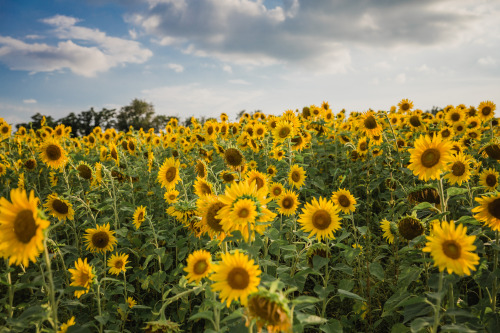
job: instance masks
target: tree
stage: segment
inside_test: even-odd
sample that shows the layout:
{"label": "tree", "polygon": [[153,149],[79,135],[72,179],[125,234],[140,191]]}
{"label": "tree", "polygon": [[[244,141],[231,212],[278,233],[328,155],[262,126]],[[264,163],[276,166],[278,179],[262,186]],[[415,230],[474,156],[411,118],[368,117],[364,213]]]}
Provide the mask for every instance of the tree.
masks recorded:
{"label": "tree", "polygon": [[[17,124],[16,127],[18,129],[22,126],[29,130],[30,128],[34,130],[38,130],[42,127],[41,125],[44,115],[40,114],[41,113],[37,113],[31,117],[32,121],[28,123],[25,123]],[[53,116],[45,116],[46,120],[46,121],[45,125],[48,126],[53,127],[57,125],[57,122],[51,117]]]}
{"label": "tree", "polygon": [[147,131],[152,126],[152,122],[154,113],[154,106],[143,100],[135,99],[130,103],[131,104],[121,108],[117,116],[117,121],[116,126],[118,130],[123,131],[127,131],[131,125],[135,130],[142,128]]}

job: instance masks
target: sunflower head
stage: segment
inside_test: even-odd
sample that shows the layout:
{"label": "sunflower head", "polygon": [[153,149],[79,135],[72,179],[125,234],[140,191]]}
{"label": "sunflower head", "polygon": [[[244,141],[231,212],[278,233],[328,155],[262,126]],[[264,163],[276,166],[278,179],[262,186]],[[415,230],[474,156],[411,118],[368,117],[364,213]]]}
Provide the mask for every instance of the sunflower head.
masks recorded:
{"label": "sunflower head", "polygon": [[439,205],[440,203],[440,197],[438,191],[434,187],[427,185],[423,185],[414,188],[410,190],[407,198],[410,203],[415,205],[424,202],[428,202],[432,204]]}
{"label": "sunflower head", "polygon": [[334,232],[340,228],[339,208],[335,206],[332,202],[324,198],[319,198],[319,201],[314,197],[311,203],[307,203],[303,209],[298,221],[302,225],[302,229],[306,232],[310,232],[309,238],[316,235],[319,240],[324,239],[330,239],[334,238]]}
{"label": "sunflower head", "polygon": [[304,185],[306,177],[306,173],[304,169],[296,164],[291,167],[288,177],[290,184],[297,188],[299,188]]}
{"label": "sunflower head", "polygon": [[67,201],[60,198],[57,193],[52,193],[48,198],[46,203],[44,207],[49,210],[50,214],[54,217],[58,218],[60,220],[64,220],[66,219],[73,220],[74,216],[74,211],[72,207],[72,204]]}
{"label": "sunflower head", "polygon": [[91,167],[85,162],[81,160],[76,169],[77,169],[79,177],[86,180],[92,180],[93,176],[93,171]]}
{"label": "sunflower head", "polygon": [[248,297],[248,303],[246,309],[249,323],[255,319],[259,332],[264,326],[269,333],[287,332],[291,332],[291,313],[287,303],[287,299],[281,292],[271,291],[259,287],[259,290]]}
{"label": "sunflower head", "polygon": [[137,230],[145,220],[147,214],[146,209],[147,208],[141,205],[135,209],[133,216],[133,220],[134,226],[135,226]]}
{"label": "sunflower head", "polygon": [[87,263],[87,258],[83,259],[79,258],[75,262],[75,268],[67,270],[71,273],[71,279],[72,281],[70,285],[80,287],[87,288],[84,290],[78,290],[73,293],[78,298],[85,294],[90,290],[90,286],[93,282],[95,275],[93,272],[94,268]]}
{"label": "sunflower head", "polygon": [[286,190],[277,200],[277,201],[279,208],[278,210],[281,214],[289,216],[295,214],[295,212],[298,207],[299,203],[298,198],[298,194],[291,190]]}
{"label": "sunflower head", "polygon": [[471,210],[476,213],[474,217],[478,220],[483,222],[493,230],[496,231],[500,231],[500,193],[495,191],[492,195],[484,196],[474,199],[481,205]]}
{"label": "sunflower head", "polygon": [[190,254],[187,259],[187,267],[183,270],[188,273],[186,277],[189,282],[193,282],[200,283],[201,279],[208,276],[212,272],[212,268],[211,255],[208,251],[202,250],[197,250]]}
{"label": "sunflower head", "polygon": [[447,162],[451,159],[451,149],[452,145],[450,141],[446,140],[443,141],[440,135],[437,135],[432,137],[426,136],[420,136],[415,142],[415,148],[410,150],[411,155],[410,158],[410,164],[408,168],[413,171],[414,175],[418,176],[422,180],[426,181],[430,179],[438,179]]}
{"label": "sunflower head", "polygon": [[347,214],[354,212],[356,208],[355,207],[356,203],[357,203],[354,197],[350,192],[350,191],[343,189],[341,189],[333,193],[331,199],[334,204],[338,206],[342,212],[346,213]]}
{"label": "sunflower head", "polygon": [[118,275],[122,272],[125,273],[127,268],[126,265],[128,263],[128,259],[129,255],[125,254],[117,253],[118,254],[114,254],[108,259],[107,264],[108,268],[109,266],[109,273],[111,274]]}
{"label": "sunflower head", "polygon": [[42,161],[48,166],[55,169],[62,168],[67,164],[68,160],[67,154],[66,150],[62,147],[58,141],[53,139],[49,139],[43,143],[40,147],[40,153]]}
{"label": "sunflower head", "polygon": [[110,231],[109,223],[104,225],[97,225],[96,228],[90,228],[86,229],[86,233],[85,237],[87,245],[87,249],[93,253],[98,252],[104,253],[108,251],[112,251],[117,242],[117,240],[114,235],[115,231]]}
{"label": "sunflower head", "polygon": [[424,233],[424,227],[421,222],[417,219],[411,216],[407,216],[403,218],[398,222],[398,230],[400,235],[406,240],[410,241]]}
{"label": "sunflower head", "polygon": [[314,256],[318,256],[324,258],[330,258],[331,256],[330,251],[327,245],[323,243],[314,243],[313,245],[309,247],[306,253],[307,262],[310,268],[314,267],[313,266],[313,262]]}
{"label": "sunflower head", "polygon": [[285,191],[283,185],[279,183],[274,183],[274,182],[270,185],[269,192],[271,198],[276,199],[280,197],[284,192]]}

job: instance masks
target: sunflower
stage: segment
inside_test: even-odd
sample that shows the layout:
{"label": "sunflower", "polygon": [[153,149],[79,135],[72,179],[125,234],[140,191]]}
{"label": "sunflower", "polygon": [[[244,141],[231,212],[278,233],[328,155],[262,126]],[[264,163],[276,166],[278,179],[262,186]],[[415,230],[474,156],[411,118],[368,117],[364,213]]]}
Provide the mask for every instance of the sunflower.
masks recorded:
{"label": "sunflower", "polygon": [[380,226],[383,232],[383,236],[389,244],[392,244],[394,241],[395,236],[391,229],[391,222],[385,219],[384,219],[380,222]]}
{"label": "sunflower", "polygon": [[225,170],[220,173],[220,177],[223,181],[224,184],[229,184],[233,183],[236,179],[236,175],[232,172],[227,170]]}
{"label": "sunflower", "polygon": [[61,325],[60,330],[59,329],[57,333],[67,333],[68,328],[75,325],[75,318],[73,315],[67,322]]}
{"label": "sunflower", "polygon": [[445,115],[445,122],[451,126],[459,122],[464,122],[465,120],[465,112],[461,109],[457,108],[453,108],[448,111],[447,111]]}
{"label": "sunflower", "polygon": [[109,223],[104,225],[97,225],[95,229],[90,228],[86,229],[85,241],[87,244],[87,250],[90,250],[92,253],[99,252],[105,253],[107,251],[112,251],[117,242],[117,240],[114,235],[115,231],[110,231]]}
{"label": "sunflower", "polygon": [[139,229],[141,225],[145,220],[146,215],[147,215],[146,209],[147,208],[141,205],[135,209],[133,216],[133,223],[137,230],[138,229]]}
{"label": "sunflower", "polygon": [[180,164],[179,160],[176,160],[172,157],[166,158],[163,164],[160,168],[157,179],[161,186],[167,188],[167,189],[175,187],[176,183],[181,179],[179,175],[179,170]]}
{"label": "sunflower", "polygon": [[286,140],[288,138],[293,138],[295,134],[295,131],[294,126],[290,121],[284,120],[280,120],[276,125],[276,126],[273,130],[273,135],[275,142],[282,142]]}
{"label": "sunflower", "polygon": [[410,241],[424,233],[424,227],[421,222],[421,221],[416,218],[412,216],[404,216],[398,223],[398,231],[401,236],[406,240]]}
{"label": "sunflower", "polygon": [[56,169],[63,168],[67,164],[68,160],[67,153],[57,140],[49,139],[40,146],[40,150],[41,158],[44,163],[51,168]]}
{"label": "sunflower", "polygon": [[199,197],[201,197],[205,195],[209,195],[213,194],[213,188],[212,184],[208,182],[203,178],[201,178],[198,176],[193,186],[195,194]]}
{"label": "sunflower", "polygon": [[201,219],[200,224],[201,233],[207,233],[211,238],[216,237],[221,241],[225,238],[225,234],[221,224],[221,219],[217,218],[216,217],[220,209],[226,205],[221,202],[217,196],[213,195],[208,195],[204,196],[197,200],[197,214]]}
{"label": "sunflower", "polygon": [[484,122],[485,122],[493,118],[496,108],[496,104],[490,101],[484,101],[479,104],[478,109],[478,115],[480,119]]}
{"label": "sunflower", "polygon": [[74,286],[86,288],[86,290],[78,290],[73,293],[78,299],[84,294],[88,293],[89,290],[95,276],[93,273],[93,267],[87,263],[87,257],[83,262],[81,258],[77,258],[79,259],[75,263],[75,269],[71,269],[67,270],[71,273],[71,278],[72,282],[71,282],[70,286]]}
{"label": "sunflower", "polygon": [[471,175],[470,166],[471,158],[467,155],[460,153],[453,155],[447,168],[450,172],[443,177],[448,180],[452,185],[457,183],[460,187],[463,182],[467,182]]}
{"label": "sunflower", "polygon": [[246,310],[249,322],[255,320],[259,332],[261,332],[263,327],[265,327],[269,333],[291,332],[292,328],[291,317],[291,312],[287,304],[288,301],[284,295],[275,291],[268,291],[267,289],[260,289],[256,293],[249,294]]}
{"label": "sunflower", "polygon": [[412,112],[406,116],[406,121],[409,127],[412,131],[424,130],[426,127],[422,119],[421,115],[415,112]]}
{"label": "sunflower", "polygon": [[398,111],[402,112],[406,112],[412,109],[413,107],[413,103],[411,100],[407,99],[402,99],[398,104]]}
{"label": "sunflower", "polygon": [[10,125],[6,122],[0,122],[0,135],[2,138],[6,138],[10,137],[11,133],[11,125]]}
{"label": "sunflower", "polygon": [[290,184],[297,188],[299,188],[304,185],[306,176],[306,174],[305,170],[297,165],[293,165],[291,168],[288,176],[288,180]]}
{"label": "sunflower", "polygon": [[380,134],[382,130],[381,126],[377,121],[375,113],[372,111],[367,111],[367,112],[363,114],[358,123],[359,129],[359,131],[365,135],[365,136],[372,137]]}
{"label": "sunflower", "polygon": [[166,191],[164,195],[164,199],[165,199],[167,203],[172,204],[178,202],[178,199],[179,191],[176,190],[172,188]]}
{"label": "sunflower", "polygon": [[197,175],[197,177],[202,178],[202,179],[206,178],[207,174],[207,170],[204,162],[200,160],[200,162],[199,160],[195,166],[195,171]]}
{"label": "sunflower", "polygon": [[331,199],[334,205],[341,209],[343,213],[348,214],[355,211],[356,207],[354,206],[357,203],[354,197],[350,192],[349,190],[341,189],[337,190],[339,191],[333,192]]}
{"label": "sunflower", "polygon": [[462,121],[453,124],[453,129],[456,136],[460,135],[460,134],[464,133],[467,128],[466,123]]}
{"label": "sunflower", "polygon": [[61,221],[66,219],[73,220],[74,216],[74,211],[72,207],[72,204],[67,201],[63,199],[59,198],[57,193],[53,193],[48,196],[47,201],[44,206],[50,213],[53,217],[57,218]]}
{"label": "sunflower", "polygon": [[444,221],[441,224],[437,223],[433,225],[433,234],[427,237],[427,241],[426,245],[423,249],[424,252],[429,252],[434,260],[434,266],[438,267],[440,272],[447,270],[448,274],[454,273],[461,276],[466,275],[470,275],[472,271],[476,270],[476,266],[479,262],[479,256],[473,252],[477,248],[473,244],[476,238],[475,236],[466,236],[467,228],[460,224],[457,227],[453,221],[448,222]]}
{"label": "sunflower", "polygon": [[254,264],[254,260],[249,260],[248,256],[236,250],[234,254],[228,253],[221,254],[221,262],[213,266],[214,273],[209,277],[214,282],[211,286],[212,291],[220,292],[220,297],[222,302],[226,302],[228,308],[233,300],[239,300],[243,305],[247,305],[247,298],[249,294],[257,291],[260,280],[259,275],[262,273],[258,266]]}
{"label": "sunflower", "polygon": [[276,166],[272,165],[271,164],[268,168],[267,166],[267,174],[271,179],[275,177],[277,173],[277,169]]}
{"label": "sunflower", "polygon": [[212,272],[212,268],[211,255],[208,251],[204,250],[197,250],[190,254],[187,259],[187,267],[184,268],[184,271],[188,273],[186,277],[189,282],[194,282],[199,283],[203,278],[208,276]]}
{"label": "sunflower", "polygon": [[44,230],[50,225],[50,222],[39,217],[37,208],[39,201],[35,196],[32,190],[28,198],[26,191],[19,189],[11,189],[10,194],[11,202],[2,197],[0,200],[0,252],[5,257],[9,257],[9,263],[19,265],[21,264],[26,267],[29,265],[29,261],[36,262],[36,258],[43,249]]}
{"label": "sunflower", "polygon": [[7,170],[7,166],[5,164],[1,163],[0,164],[0,177],[6,174]]}
{"label": "sunflower", "polygon": [[288,216],[293,215],[298,207],[299,203],[298,198],[298,194],[291,190],[286,190],[277,200],[277,204],[278,202],[279,210],[278,208],[279,213]]}
{"label": "sunflower", "polygon": [[122,272],[125,273],[127,268],[126,266],[128,262],[128,258],[129,256],[130,255],[126,254],[116,253],[118,254],[114,254],[108,259],[107,264],[108,268],[109,266],[109,273],[111,274],[118,275]]}
{"label": "sunflower", "polygon": [[498,182],[499,174],[498,172],[491,168],[490,168],[481,172],[480,176],[479,177],[479,183],[481,186],[485,186],[487,190],[491,191],[495,191],[498,186]]}
{"label": "sunflower", "polygon": [[225,150],[224,155],[224,159],[227,165],[232,168],[234,169],[236,168],[240,168],[244,163],[244,157],[242,153],[236,148],[229,148]]}
{"label": "sunflower", "polygon": [[272,199],[267,197],[267,189],[262,188],[260,189],[246,182],[234,183],[229,187],[226,187],[224,195],[219,196],[220,201],[226,205],[220,209],[215,217],[222,220],[220,223],[226,233],[230,233],[234,231],[239,230],[246,241],[255,237],[255,232],[262,233],[267,227],[270,222],[275,218],[276,214],[269,210],[265,205]]}
{"label": "sunflower", "polygon": [[32,171],[36,169],[37,165],[37,163],[35,159],[31,158],[29,159],[28,159],[24,162],[24,166],[27,170]]}
{"label": "sunflower", "polygon": [[333,233],[341,227],[340,220],[338,215],[340,211],[332,202],[320,196],[319,201],[314,197],[311,203],[307,203],[303,209],[298,221],[302,225],[302,229],[306,232],[310,232],[310,238],[316,235],[320,242],[323,238],[328,239],[334,239]]}
{"label": "sunflower", "polygon": [[447,162],[448,162],[451,157],[450,151],[452,146],[451,142],[447,140],[443,141],[440,135],[432,137],[421,135],[415,142],[415,148],[410,150],[411,155],[409,169],[413,171],[413,174],[419,177],[419,179],[426,181],[430,179],[438,179]]}
{"label": "sunflower", "polygon": [[127,297],[127,304],[129,308],[133,308],[136,304],[137,306],[137,301],[131,297]]}
{"label": "sunflower", "polygon": [[109,146],[109,156],[114,160],[116,165],[119,165],[120,160],[119,155],[118,149],[116,145],[113,143],[112,142]]}
{"label": "sunflower", "polygon": [[271,197],[271,198],[276,199],[280,197],[283,193],[284,192],[284,188],[282,184],[273,182],[273,183],[270,184],[269,193]]}
{"label": "sunflower", "polygon": [[252,170],[247,173],[246,177],[246,181],[251,185],[254,181],[256,188],[257,186],[257,190],[259,190],[263,187],[267,192],[268,184],[267,177],[265,174],[255,170]]}
{"label": "sunflower", "polygon": [[474,217],[478,220],[484,222],[488,226],[495,231],[500,231],[500,192],[496,192],[489,196],[483,196],[480,198],[475,198],[475,200],[481,205],[472,209],[472,212],[478,213]]}
{"label": "sunflower", "polygon": [[92,180],[93,178],[93,171],[91,167],[85,162],[84,161],[80,161],[76,168],[76,169],[78,172],[79,177],[86,180]]}

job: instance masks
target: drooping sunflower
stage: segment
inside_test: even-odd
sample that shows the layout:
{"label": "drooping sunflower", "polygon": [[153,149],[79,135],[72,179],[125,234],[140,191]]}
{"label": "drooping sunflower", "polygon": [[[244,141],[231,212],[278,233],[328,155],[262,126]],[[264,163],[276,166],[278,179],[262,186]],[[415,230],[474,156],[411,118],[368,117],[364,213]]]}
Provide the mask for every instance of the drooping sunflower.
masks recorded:
{"label": "drooping sunflower", "polygon": [[115,231],[110,231],[110,227],[109,223],[104,225],[97,225],[95,229],[91,228],[86,229],[85,241],[87,244],[87,250],[89,250],[93,253],[98,252],[104,253],[108,251],[112,251],[117,242],[117,240],[114,235]]}
{"label": "drooping sunflower", "polygon": [[107,266],[109,267],[109,273],[111,274],[118,275],[122,272],[125,273],[127,268],[129,268],[125,266],[128,264],[128,259],[129,255],[127,254],[115,253],[117,254],[114,254],[109,258],[107,262]]}
{"label": "drooping sunflower", "polygon": [[78,258],[75,262],[75,269],[71,269],[67,270],[71,273],[71,279],[72,281],[70,285],[80,287],[86,288],[86,290],[78,290],[73,293],[78,298],[85,294],[90,290],[90,286],[92,283],[95,276],[93,272],[93,267],[87,263],[87,257],[82,262],[82,258]]}
{"label": "drooping sunflower", "polygon": [[391,244],[394,242],[395,236],[391,229],[391,222],[385,219],[384,219],[380,222],[380,226],[383,232],[383,237],[387,242],[387,243]]}
{"label": "drooping sunflower", "polygon": [[76,168],[77,171],[80,178],[91,181],[93,177],[93,171],[91,167],[85,162],[84,161],[80,161]]}
{"label": "drooping sunflower", "polygon": [[452,185],[457,183],[460,187],[463,182],[467,182],[471,175],[470,169],[471,157],[467,155],[462,153],[457,154],[452,156],[450,163],[447,168],[450,172],[443,177],[448,180]]}
{"label": "drooping sunflower", "polygon": [[64,167],[67,163],[68,159],[66,150],[62,147],[58,141],[54,139],[48,139],[42,144],[41,144],[39,152],[40,152],[41,158],[44,163],[51,168],[55,169],[59,169]]}
{"label": "drooping sunflower", "polygon": [[5,257],[9,258],[9,264],[28,266],[30,261],[35,262],[37,257],[43,249],[43,232],[50,224],[50,222],[39,217],[37,208],[39,201],[35,196],[32,190],[28,198],[26,191],[19,189],[12,189],[10,192],[10,202],[5,198],[0,198],[0,252]]}
{"label": "drooping sunflower", "polygon": [[120,160],[119,153],[117,146],[113,143],[112,142],[109,146],[109,156],[114,160],[116,165],[119,165]]}
{"label": "drooping sunflower", "polygon": [[326,239],[333,239],[336,230],[340,229],[341,225],[339,216],[340,209],[337,207],[330,201],[325,198],[320,197],[318,201],[315,197],[311,203],[306,203],[305,207],[302,209],[302,213],[299,217],[298,221],[302,226],[303,231],[310,233],[310,238],[316,235],[319,240]]}
{"label": "drooping sunflower", "polygon": [[495,192],[494,194],[487,196],[483,196],[480,198],[475,198],[475,200],[481,205],[472,209],[472,212],[478,213],[474,215],[476,219],[483,222],[493,230],[496,231],[500,231],[500,192]]}
{"label": "drooping sunflower", "polygon": [[262,187],[263,188],[267,191],[268,186],[268,182],[267,178],[265,174],[255,170],[252,170],[247,173],[246,178],[246,180],[250,185],[253,181],[257,189],[259,191]]}
{"label": "drooping sunflower", "polygon": [[50,214],[54,217],[59,219],[60,221],[68,219],[69,220],[73,220],[74,216],[74,211],[72,207],[72,204],[65,200],[60,198],[57,193],[53,193],[48,196],[47,201],[44,205],[45,208],[49,210]]}
{"label": "drooping sunflower", "polygon": [[233,300],[239,300],[242,305],[246,305],[248,295],[257,291],[260,283],[260,274],[262,273],[257,264],[255,264],[253,259],[249,260],[247,255],[236,250],[234,254],[228,253],[221,254],[221,262],[213,266],[214,273],[209,278],[214,282],[211,286],[212,290],[219,292],[220,297],[222,302],[226,302],[226,306],[229,307]]}
{"label": "drooping sunflower", "polygon": [[176,183],[181,179],[179,173],[180,161],[176,160],[172,157],[166,158],[159,170],[157,178],[162,187],[169,189],[175,187]]}
{"label": "drooping sunflower", "polygon": [[297,188],[299,188],[303,186],[305,182],[306,176],[307,178],[306,173],[304,169],[296,164],[292,166],[288,175],[288,180],[290,184]]}
{"label": "drooping sunflower", "polygon": [[164,198],[167,203],[172,204],[178,202],[178,199],[179,191],[176,190],[172,188],[166,191],[164,195]]}
{"label": "drooping sunflower", "polygon": [[225,234],[221,224],[221,219],[217,218],[216,217],[220,209],[226,205],[221,202],[217,196],[213,195],[208,195],[201,197],[197,201],[197,214],[201,219],[200,224],[201,233],[207,233],[211,238],[215,237],[222,241],[225,237]]}
{"label": "drooping sunflower", "polygon": [[205,195],[209,195],[213,194],[212,184],[207,181],[203,178],[201,178],[198,176],[193,186],[194,186],[194,190],[195,194],[199,197],[201,197]]}
{"label": "drooping sunflower", "polygon": [[138,229],[139,229],[141,225],[145,220],[147,214],[146,209],[147,208],[141,205],[135,209],[133,216],[133,223],[137,230]]}
{"label": "drooping sunflower", "polygon": [[479,177],[479,183],[481,186],[485,186],[487,190],[491,191],[495,191],[498,186],[499,173],[494,169],[490,168],[482,171]]}
{"label": "drooping sunflower", "polygon": [[67,333],[68,328],[75,325],[75,318],[73,315],[67,322],[63,323],[57,333]]}
{"label": "drooping sunflower", "polygon": [[450,141],[446,140],[443,141],[440,135],[438,135],[431,137],[421,135],[415,142],[415,148],[410,150],[411,157],[410,158],[410,165],[407,167],[414,172],[412,173],[420,178],[419,179],[426,181],[430,179],[438,179],[447,162],[450,160],[451,156],[451,152],[450,152],[452,145]]}
{"label": "drooping sunflower", "polygon": [[225,170],[220,173],[220,177],[223,181],[224,184],[229,184],[233,183],[236,179],[236,177],[235,173],[232,172],[227,170]]}
{"label": "drooping sunflower", "polygon": [[211,255],[208,251],[204,250],[197,250],[190,254],[187,259],[187,266],[183,270],[188,273],[186,277],[189,282],[194,282],[199,283],[203,278],[208,276],[212,272],[212,268]]}
{"label": "drooping sunflower", "polygon": [[475,236],[466,236],[467,228],[460,224],[457,227],[453,221],[448,222],[444,221],[433,225],[433,234],[427,237],[428,241],[423,249],[424,252],[429,252],[434,260],[434,266],[438,267],[440,272],[447,270],[448,274],[454,273],[461,276],[466,275],[470,275],[471,271],[476,271],[476,266],[479,262],[479,258],[477,254],[473,252],[477,248],[473,244],[476,238]]}
{"label": "drooping sunflower", "polygon": [[288,191],[283,192],[281,196],[277,199],[278,207],[279,205],[278,212],[281,214],[288,216],[295,214],[295,212],[298,207],[299,203],[298,198],[298,194],[295,192],[291,190],[286,190]]}
{"label": "drooping sunflower", "polygon": [[354,205],[357,203],[354,197],[350,192],[349,190],[343,189],[339,189],[338,191],[334,192],[333,193],[331,199],[334,205],[338,206],[343,213],[348,214],[354,212],[356,208]]}
{"label": "drooping sunflower", "polygon": [[259,288],[258,292],[249,295],[246,310],[248,317],[248,321],[256,321],[258,331],[262,331],[262,328],[265,327],[269,333],[291,332],[292,328],[291,317],[291,312],[287,304],[288,300],[286,298],[281,292],[271,291]]}
{"label": "drooping sunflower", "polygon": [[496,104],[490,101],[484,101],[479,104],[478,109],[478,115],[480,119],[484,122],[485,122],[493,118],[496,108]]}
{"label": "drooping sunflower", "polygon": [[419,219],[418,219],[413,216],[404,216],[398,223],[398,232],[405,240],[410,241],[424,233],[424,227]]}

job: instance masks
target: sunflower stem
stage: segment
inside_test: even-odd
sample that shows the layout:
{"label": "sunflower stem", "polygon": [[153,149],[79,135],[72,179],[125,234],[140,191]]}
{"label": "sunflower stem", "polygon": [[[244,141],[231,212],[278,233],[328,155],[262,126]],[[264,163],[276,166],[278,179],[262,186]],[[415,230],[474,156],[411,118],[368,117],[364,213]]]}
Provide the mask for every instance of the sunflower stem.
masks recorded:
{"label": "sunflower stem", "polygon": [[128,296],[127,293],[126,278],[125,271],[122,271],[123,275],[124,283],[124,291],[125,303],[127,303]]}
{"label": "sunflower stem", "polygon": [[438,294],[435,307],[434,308],[434,321],[433,326],[432,333],[437,333],[437,329],[439,324],[441,303],[442,298],[440,294],[442,290],[443,285],[444,271],[441,271],[439,275],[439,279],[438,288],[437,294]]}
{"label": "sunflower stem", "polygon": [[10,266],[7,259],[5,261],[7,268],[7,279],[9,286],[9,305],[8,312],[9,318],[12,318],[13,316],[13,305],[14,291],[14,287],[12,283],[10,270]]}
{"label": "sunflower stem", "polygon": [[[498,253],[499,237],[499,233],[497,230],[495,233],[495,240],[496,248],[494,252],[494,262],[493,273],[496,274],[496,272],[498,265]],[[497,286],[497,279],[496,276],[493,282],[492,299],[492,309],[493,313],[496,313],[497,293],[498,293]]]}
{"label": "sunflower stem", "polygon": [[46,264],[48,274],[49,282],[49,294],[51,306],[51,311],[53,323],[54,330],[56,331],[58,330],[58,326],[57,305],[55,299],[55,291],[53,277],[52,273],[50,260],[48,252],[47,243],[47,235],[45,235],[43,243],[44,247],[44,257]]}
{"label": "sunflower stem", "polygon": [[[327,288],[329,279],[329,260],[328,260],[325,266],[325,272],[324,285],[325,289]],[[323,318],[325,318],[326,311],[326,307],[328,302],[328,293],[325,293],[325,297],[323,301],[321,316]],[[329,238],[326,238],[326,244],[328,253],[329,253],[330,249],[329,242]],[[328,258],[328,254],[327,255],[327,259]]]}
{"label": "sunflower stem", "polygon": [[[446,202],[444,196],[444,190],[443,186],[442,177],[439,177],[438,187],[439,191],[441,206],[441,212],[443,213],[447,211]],[[444,221],[447,221],[447,218],[445,214],[443,217]]]}
{"label": "sunflower stem", "polygon": [[[97,281],[97,289],[96,293],[98,305],[98,312],[100,318],[102,315],[101,303],[100,292],[100,283],[101,282]],[[103,331],[103,326],[101,322],[99,320],[99,333],[102,333]]]}
{"label": "sunflower stem", "polygon": [[214,325],[215,326],[214,328],[216,332],[219,332],[220,330],[220,309],[218,308],[217,298],[217,294],[214,290],[213,292],[213,296],[214,304],[217,304],[217,305],[214,306],[214,320],[215,318]]}
{"label": "sunflower stem", "polygon": [[[453,284],[451,283],[450,282],[448,292],[448,296],[449,300],[448,301],[449,309],[454,309],[454,303],[455,303],[454,299],[454,295]],[[452,319],[452,323],[456,323],[455,317],[453,314],[451,317]]]}

